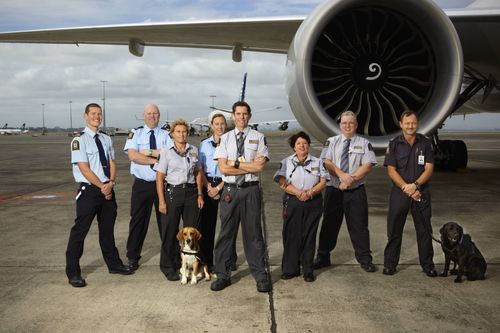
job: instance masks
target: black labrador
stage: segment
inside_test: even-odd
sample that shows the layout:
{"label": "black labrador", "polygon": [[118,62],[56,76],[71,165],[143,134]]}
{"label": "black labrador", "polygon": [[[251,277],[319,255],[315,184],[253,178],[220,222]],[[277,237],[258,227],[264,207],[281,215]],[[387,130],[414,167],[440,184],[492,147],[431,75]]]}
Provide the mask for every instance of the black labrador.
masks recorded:
{"label": "black labrador", "polygon": [[[463,275],[467,276],[467,280],[484,280],[487,266],[485,259],[468,234],[463,234],[463,228],[458,224],[454,222],[445,223],[440,230],[441,238],[441,244],[445,257],[445,263],[444,270],[439,276],[447,277],[450,266],[450,262],[454,261],[454,266],[450,273],[452,274],[456,273],[457,276],[454,282],[462,282]],[[455,269],[458,264],[458,271]]]}

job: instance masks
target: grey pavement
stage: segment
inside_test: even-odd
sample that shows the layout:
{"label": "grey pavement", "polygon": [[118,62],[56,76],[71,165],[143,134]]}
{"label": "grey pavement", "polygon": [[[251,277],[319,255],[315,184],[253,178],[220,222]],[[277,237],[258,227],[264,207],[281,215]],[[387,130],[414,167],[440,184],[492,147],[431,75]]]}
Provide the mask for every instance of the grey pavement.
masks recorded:
{"label": "grey pavement", "polygon": [[[487,278],[483,281],[453,283],[453,277],[428,278],[421,271],[418,261],[413,221],[409,215],[404,233],[402,253],[397,275],[382,276],[383,251],[386,240],[386,215],[390,184],[383,166],[376,167],[368,179],[369,218],[371,245],[377,273],[366,273],[356,263],[346,227],[342,226],[336,250],[332,253],[332,266],[315,272],[318,280],[308,284],[300,277],[285,281],[279,279],[282,249],[281,189],[271,180],[280,160],[292,153],[283,136],[268,137],[271,161],[262,175],[266,234],[273,289],[271,293],[258,293],[244,257],[241,240],[237,242],[239,268],[233,276],[231,286],[220,292],[211,292],[209,283],[202,280],[194,286],[167,281],[158,268],[160,240],[155,222],[151,221],[139,270],[132,276],[110,275],[104,263],[98,243],[97,227],[95,221],[86,240],[81,266],[88,286],[84,288],[73,288],[68,284],[64,271],[66,246],[70,228],[74,222],[76,186],[71,175],[69,138],[61,136],[0,136],[0,332],[341,332],[500,332],[500,316],[497,312],[500,304],[500,204],[500,134],[467,134],[464,138],[469,148],[469,168],[457,173],[437,172],[432,181],[433,228],[436,236],[441,225],[448,221],[456,221],[463,226],[483,253],[488,264]],[[124,261],[128,227],[132,178],[128,172],[128,161],[122,151],[125,137],[114,137],[118,169],[116,192],[119,209],[115,232],[118,249]],[[442,270],[444,258],[439,244],[434,243],[435,261],[438,271]],[[314,141],[312,153],[318,156],[322,145]],[[189,138],[196,144],[199,138]]]}

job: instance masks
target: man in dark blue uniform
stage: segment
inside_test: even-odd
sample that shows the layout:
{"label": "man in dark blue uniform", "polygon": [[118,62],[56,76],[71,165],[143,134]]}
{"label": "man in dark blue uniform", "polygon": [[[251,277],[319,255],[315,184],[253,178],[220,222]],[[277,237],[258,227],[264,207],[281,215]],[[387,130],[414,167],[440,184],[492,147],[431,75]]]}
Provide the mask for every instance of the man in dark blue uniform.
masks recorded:
{"label": "man in dark blue uniform", "polygon": [[128,155],[131,165],[131,173],[134,177],[134,183],[132,188],[131,203],[131,218],[129,228],[129,235],[127,243],[127,254],[129,267],[133,270],[138,269],[142,249],[147,232],[152,211],[153,204],[155,208],[157,224],[161,239],[161,215],[158,208],[159,207],[156,186],[156,173],[153,169],[153,165],[157,162],[161,149],[172,144],[168,131],[158,126],[160,118],[160,112],[158,106],[154,104],[147,104],[144,109],[144,117],[145,125],[131,131],[125,144],[124,150]]}
{"label": "man in dark blue uniform", "polygon": [[412,111],[406,111],[401,115],[400,124],[403,134],[393,139],[389,144],[386,154],[384,164],[393,183],[390,198],[387,226],[388,241],[384,253],[384,264],[383,275],[393,275],[396,271],[400,256],[403,230],[408,212],[411,210],[417,237],[419,260],[424,273],[431,278],[437,276],[433,260],[431,216],[431,207],[429,187],[429,183],[434,167],[434,159],[431,142],[427,137],[417,133],[418,125],[418,115]]}
{"label": "man in dark blue uniform", "polygon": [[109,273],[127,275],[134,272],[127,266],[123,265],[115,245],[114,232],[114,226],[117,213],[117,206],[113,189],[116,172],[113,144],[110,137],[98,130],[102,120],[102,110],[98,104],[92,103],[86,106],[84,116],[87,125],[83,132],[71,141],[71,161],[73,165],[73,176],[79,185],[79,189],[76,198],[76,219],[70,233],[66,254],[66,273],[70,284],[74,287],[84,287],[87,283],[81,276],[79,261],[83,253],[84,241],[93,220],[97,214],[99,233],[99,241],[104,259],[108,267]]}

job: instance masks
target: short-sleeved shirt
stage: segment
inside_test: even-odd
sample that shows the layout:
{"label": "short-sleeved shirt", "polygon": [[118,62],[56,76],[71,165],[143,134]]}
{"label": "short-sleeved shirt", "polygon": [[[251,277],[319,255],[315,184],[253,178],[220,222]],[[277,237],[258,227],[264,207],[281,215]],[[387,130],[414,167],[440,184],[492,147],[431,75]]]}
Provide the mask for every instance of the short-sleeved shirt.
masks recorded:
{"label": "short-sleeved shirt", "polygon": [[96,133],[86,126],[81,134],[74,138],[71,143],[71,162],[73,166],[73,175],[76,182],[90,183],[90,181],[85,178],[81,172],[77,164],[79,162],[84,162],[89,163],[90,170],[94,172],[101,182],[106,182],[110,180],[105,174],[100,159],[98,148],[94,138],[96,134],[98,134],[98,138],[102,144],[107,161],[115,160],[115,157],[113,145],[111,138],[103,132]]}
{"label": "short-sleeved shirt", "polygon": [[[263,134],[248,127],[243,131],[244,143],[244,158],[245,162],[252,162],[258,154],[259,155],[268,158],[268,148]],[[237,136],[240,131],[236,127],[235,129],[224,134],[221,138],[219,146],[216,149],[214,153],[214,159],[224,158],[230,160],[235,160],[238,158],[237,145]],[[258,175],[251,173],[246,173],[244,182],[254,181],[258,181],[259,179]],[[223,175],[223,181],[227,183],[236,183],[236,176],[232,175]]]}
{"label": "short-sleeved shirt", "polygon": [[[172,141],[167,130],[158,127],[151,129],[146,126],[142,126],[132,130],[129,134],[124,147],[124,151],[128,153],[128,149],[134,149],[139,152],[145,149],[151,149],[150,144],[150,131],[153,129],[156,143],[157,150],[171,145]],[[156,172],[151,169],[150,165],[146,165],[138,164],[132,161],[130,167],[130,173],[136,177],[146,181],[156,181]]]}
{"label": "short-sleeved shirt", "polygon": [[213,159],[214,153],[218,144],[214,140],[213,135],[200,143],[199,154],[200,163],[202,166],[204,172],[207,177],[223,177],[218,167],[217,161]]}
{"label": "short-sleeved shirt", "polygon": [[[369,163],[373,165],[377,164],[376,156],[370,143],[367,139],[357,135],[354,135],[351,139],[349,146],[349,173],[352,174],[361,166]],[[343,134],[328,138],[327,143],[321,154],[320,158],[329,160],[339,168],[340,168],[344,142],[347,138]],[[338,188],[340,185],[340,179],[332,174],[330,182],[326,185]],[[355,188],[365,183],[367,177],[365,177],[354,182],[349,188]]]}
{"label": "short-sleeved shirt", "polygon": [[311,188],[319,182],[321,178],[329,180],[330,176],[328,172],[324,167],[322,160],[309,154],[303,163],[300,163],[295,153],[280,162],[279,168],[273,176],[274,181],[278,182],[281,176],[285,177],[286,181],[301,190],[307,190]]}
{"label": "short-sleeved shirt", "polygon": [[387,149],[384,162],[384,166],[394,166],[396,170],[406,183],[414,183],[425,170],[425,164],[427,163],[434,164],[434,156],[431,141],[422,134],[417,134],[413,145],[409,144],[404,137],[404,135],[400,135],[391,140]]}
{"label": "short-sleeved shirt", "polygon": [[177,185],[188,183],[195,184],[195,174],[200,168],[198,155],[198,151],[196,147],[186,143],[186,149],[185,154],[180,154],[173,143],[169,146],[161,149],[159,161],[154,165],[154,170],[159,171],[166,174],[165,179],[168,184]]}

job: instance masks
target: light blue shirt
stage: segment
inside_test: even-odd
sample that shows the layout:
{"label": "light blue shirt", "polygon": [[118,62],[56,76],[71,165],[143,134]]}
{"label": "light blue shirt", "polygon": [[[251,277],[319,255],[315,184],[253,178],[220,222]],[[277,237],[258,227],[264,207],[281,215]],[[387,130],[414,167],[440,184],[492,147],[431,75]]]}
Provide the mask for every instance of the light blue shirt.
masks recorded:
{"label": "light blue shirt", "polygon": [[[87,126],[82,133],[71,141],[71,162],[73,165],[73,175],[76,182],[90,183],[90,181],[85,178],[81,172],[77,164],[79,162],[88,162],[90,168],[102,182],[106,182],[110,180],[105,174],[100,161],[99,152],[94,137],[97,134],[89,128]],[[107,135],[99,131],[99,140],[101,141],[106,157],[108,161],[115,160],[115,157],[113,145],[111,138]]]}
{"label": "light blue shirt", "polygon": [[273,179],[278,183],[281,176],[285,177],[286,181],[301,190],[308,190],[315,186],[323,177],[326,181],[330,180],[330,175],[324,167],[322,160],[309,154],[302,165],[295,154],[282,160],[278,169],[273,177]]}
{"label": "light blue shirt", "polygon": [[[243,132],[244,142],[244,160],[247,162],[252,162],[257,155],[263,156],[269,158],[268,148],[263,134],[247,127]],[[214,153],[214,159],[223,158],[230,160],[236,160],[238,157],[236,137],[240,131],[236,128],[233,130],[228,132],[221,136],[220,143],[215,152]],[[258,174],[248,173],[245,176],[245,182],[260,180]],[[223,181],[226,183],[236,183],[236,176],[228,175],[223,175]]]}
{"label": "light blue shirt", "polygon": [[[150,149],[150,131],[153,130],[156,141],[157,149],[161,149],[170,146],[172,142],[168,131],[158,127],[151,129],[146,126],[141,126],[131,131],[124,147],[125,154],[130,149],[134,149],[139,152],[145,149]],[[156,172],[148,165],[139,164],[132,161],[130,167],[130,173],[137,178],[147,181],[156,181]]]}
{"label": "light blue shirt", "polygon": [[159,171],[166,174],[165,179],[168,184],[177,185],[188,183],[194,184],[196,182],[195,178],[195,174],[200,170],[200,166],[198,162],[198,149],[186,142],[186,153],[181,156],[177,151],[174,144],[162,149],[160,153],[160,157],[158,161],[154,166],[154,170]]}
{"label": "light blue shirt", "polygon": [[204,172],[207,177],[223,177],[218,167],[217,161],[213,159],[213,158],[217,143],[214,140],[213,135],[200,143],[199,154],[199,158]]}
{"label": "light blue shirt", "polygon": [[[353,174],[361,165],[369,163],[373,166],[377,165],[376,156],[370,143],[367,139],[357,135],[354,135],[351,139],[349,149],[349,173]],[[344,141],[347,139],[341,134],[327,139],[328,146],[325,146],[321,154],[320,158],[329,160],[338,167],[340,167]],[[331,180],[327,184],[327,186],[333,186],[337,188],[340,186],[340,182],[339,178],[335,176],[331,176]],[[366,176],[354,182],[349,188],[355,188],[365,183],[366,179]]]}

